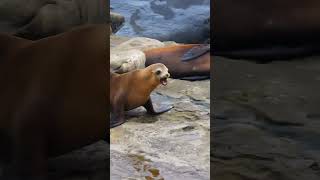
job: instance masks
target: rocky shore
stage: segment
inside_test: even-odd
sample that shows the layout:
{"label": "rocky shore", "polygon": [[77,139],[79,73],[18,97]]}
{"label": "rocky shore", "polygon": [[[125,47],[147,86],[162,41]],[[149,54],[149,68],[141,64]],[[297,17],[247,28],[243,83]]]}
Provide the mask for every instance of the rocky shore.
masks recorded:
{"label": "rocky shore", "polygon": [[[184,179],[189,180],[208,180],[210,166],[209,162],[210,130],[210,93],[209,88],[210,84],[209,80],[194,82],[172,79],[170,79],[168,85],[159,87],[153,92],[152,97],[156,104],[164,104],[173,105],[174,109],[166,113],[156,116],[147,115],[143,108],[138,108],[127,113],[127,118],[128,122],[118,127],[111,130],[111,153],[111,179],[115,180],[122,179],[162,179],[179,180]],[[111,36],[111,42],[112,52],[118,52],[122,50],[135,49],[143,49],[153,47],[164,46],[175,42],[162,42],[152,39],[138,38],[134,38],[127,42],[128,38],[116,36]]]}

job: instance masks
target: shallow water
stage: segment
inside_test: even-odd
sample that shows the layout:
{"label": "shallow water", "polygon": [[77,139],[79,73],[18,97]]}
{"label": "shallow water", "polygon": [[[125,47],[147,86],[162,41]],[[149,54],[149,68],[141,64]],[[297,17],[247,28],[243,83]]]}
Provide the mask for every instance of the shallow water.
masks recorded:
{"label": "shallow water", "polygon": [[112,10],[125,16],[126,21],[124,25],[117,33],[118,35],[129,36],[129,37],[140,36],[148,37],[158,39],[164,41],[189,42],[201,42],[209,38],[209,25],[207,22],[210,15],[210,0],[133,0],[129,1],[121,0],[111,0],[110,2]]}

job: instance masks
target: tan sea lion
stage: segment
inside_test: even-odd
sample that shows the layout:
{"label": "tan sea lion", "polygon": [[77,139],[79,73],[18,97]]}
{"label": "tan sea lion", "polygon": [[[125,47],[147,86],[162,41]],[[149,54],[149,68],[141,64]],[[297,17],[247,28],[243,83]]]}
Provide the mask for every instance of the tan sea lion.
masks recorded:
{"label": "tan sea lion", "polygon": [[176,45],[168,46],[166,47],[156,48],[144,51],[146,58],[146,66],[156,63],[162,63],[170,69],[170,73],[173,78],[177,78],[194,77],[195,80],[202,76],[201,78],[204,76],[209,77],[210,73],[210,45],[196,44],[180,44]]}
{"label": "tan sea lion", "polygon": [[47,157],[57,156],[109,137],[108,109],[109,81],[107,70],[109,66],[108,59],[109,47],[107,49],[109,25],[88,25],[76,28],[68,32],[29,43],[24,47],[15,49],[1,62],[0,71],[0,135],[1,151],[8,153],[12,152],[11,156],[16,167],[15,172],[21,179],[31,179],[35,178],[46,179],[47,165]]}
{"label": "tan sea lion", "polygon": [[141,106],[145,107],[148,113],[157,114],[165,112],[170,110],[173,106],[167,107],[161,107],[155,111],[150,97],[150,93],[160,84],[165,85],[167,84],[167,79],[170,75],[166,66],[160,63],[156,63],[149,66],[143,69],[141,69],[122,74],[110,73],[110,99],[111,115],[110,128],[115,127],[120,125],[125,122],[124,116],[124,112]]}

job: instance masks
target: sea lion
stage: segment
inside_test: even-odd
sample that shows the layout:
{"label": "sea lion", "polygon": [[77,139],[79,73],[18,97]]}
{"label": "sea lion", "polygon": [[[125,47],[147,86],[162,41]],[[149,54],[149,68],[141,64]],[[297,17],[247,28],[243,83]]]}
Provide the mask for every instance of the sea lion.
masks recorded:
{"label": "sea lion", "polygon": [[166,85],[167,83],[167,79],[170,75],[166,66],[160,63],[156,63],[149,66],[143,69],[140,69],[122,74],[119,74],[110,72],[110,101],[111,113],[110,128],[115,127],[120,125],[125,122],[124,116],[124,112],[141,106],[145,107],[148,113],[153,114],[157,114],[165,112],[170,110],[173,106],[166,107],[162,107],[156,110],[153,106],[150,96],[150,94],[159,84]]}
{"label": "sea lion", "polygon": [[107,45],[109,25],[88,25],[79,27],[64,33],[29,43],[25,46],[12,51],[7,59],[6,57],[0,67],[0,128],[1,150],[10,153],[15,166],[16,173],[23,179],[31,179],[37,177],[46,178],[47,158],[63,154],[84,146],[109,137],[108,107],[109,81],[107,70],[109,66]]}
{"label": "sea lion", "polygon": [[6,61],[4,59],[8,58],[8,56],[18,49],[21,48],[31,42],[33,42],[32,41],[25,39],[17,37],[4,33],[0,33],[0,65],[2,61]]}
{"label": "sea lion", "polygon": [[0,31],[9,33],[21,37],[34,40],[64,32],[76,26],[87,24],[103,24],[107,23],[107,19],[108,13],[105,11],[108,7],[108,2],[105,0],[33,0],[26,1],[22,0],[1,0],[0,7]]}
{"label": "sea lion", "polygon": [[165,47],[157,48],[146,50],[144,52],[146,56],[146,66],[156,63],[162,63],[170,69],[170,73],[173,78],[196,77],[195,79],[199,78],[199,76],[203,76],[210,77],[210,45],[194,44],[179,44],[177,45],[173,45]]}
{"label": "sea lion", "polygon": [[320,15],[319,11],[320,7],[320,1],[314,0],[301,1],[297,0],[285,0],[279,1],[275,0],[267,1],[259,1],[249,0],[245,1],[223,0],[218,1],[213,1],[212,5],[214,10],[212,11],[213,23],[211,24],[213,49],[215,55],[228,56],[235,58],[248,58],[272,60],[276,58],[281,59],[294,58],[292,57],[309,55],[315,52],[320,52]]}

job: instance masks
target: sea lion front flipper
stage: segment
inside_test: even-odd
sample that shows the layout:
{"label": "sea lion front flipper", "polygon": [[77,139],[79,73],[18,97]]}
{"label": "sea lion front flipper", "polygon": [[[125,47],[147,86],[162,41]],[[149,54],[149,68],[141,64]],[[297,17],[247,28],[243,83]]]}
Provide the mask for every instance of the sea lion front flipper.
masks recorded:
{"label": "sea lion front flipper", "polygon": [[189,61],[194,59],[210,51],[210,44],[202,44],[197,46],[196,46],[187,51],[181,58],[181,61]]}
{"label": "sea lion front flipper", "polygon": [[119,126],[125,122],[124,115],[125,114],[120,113],[122,114],[111,114],[110,117],[110,128],[113,128]]}
{"label": "sea lion front flipper", "polygon": [[112,111],[110,115],[110,128],[113,128],[118,126],[124,123],[125,122],[124,115],[124,107],[123,103],[118,103],[117,105],[111,106],[113,107]]}
{"label": "sea lion front flipper", "polygon": [[148,101],[143,105],[149,114],[155,115],[163,113],[168,111],[172,109],[174,107],[172,106],[163,106],[156,109],[158,110],[155,110],[152,102],[151,98],[149,97]]}

